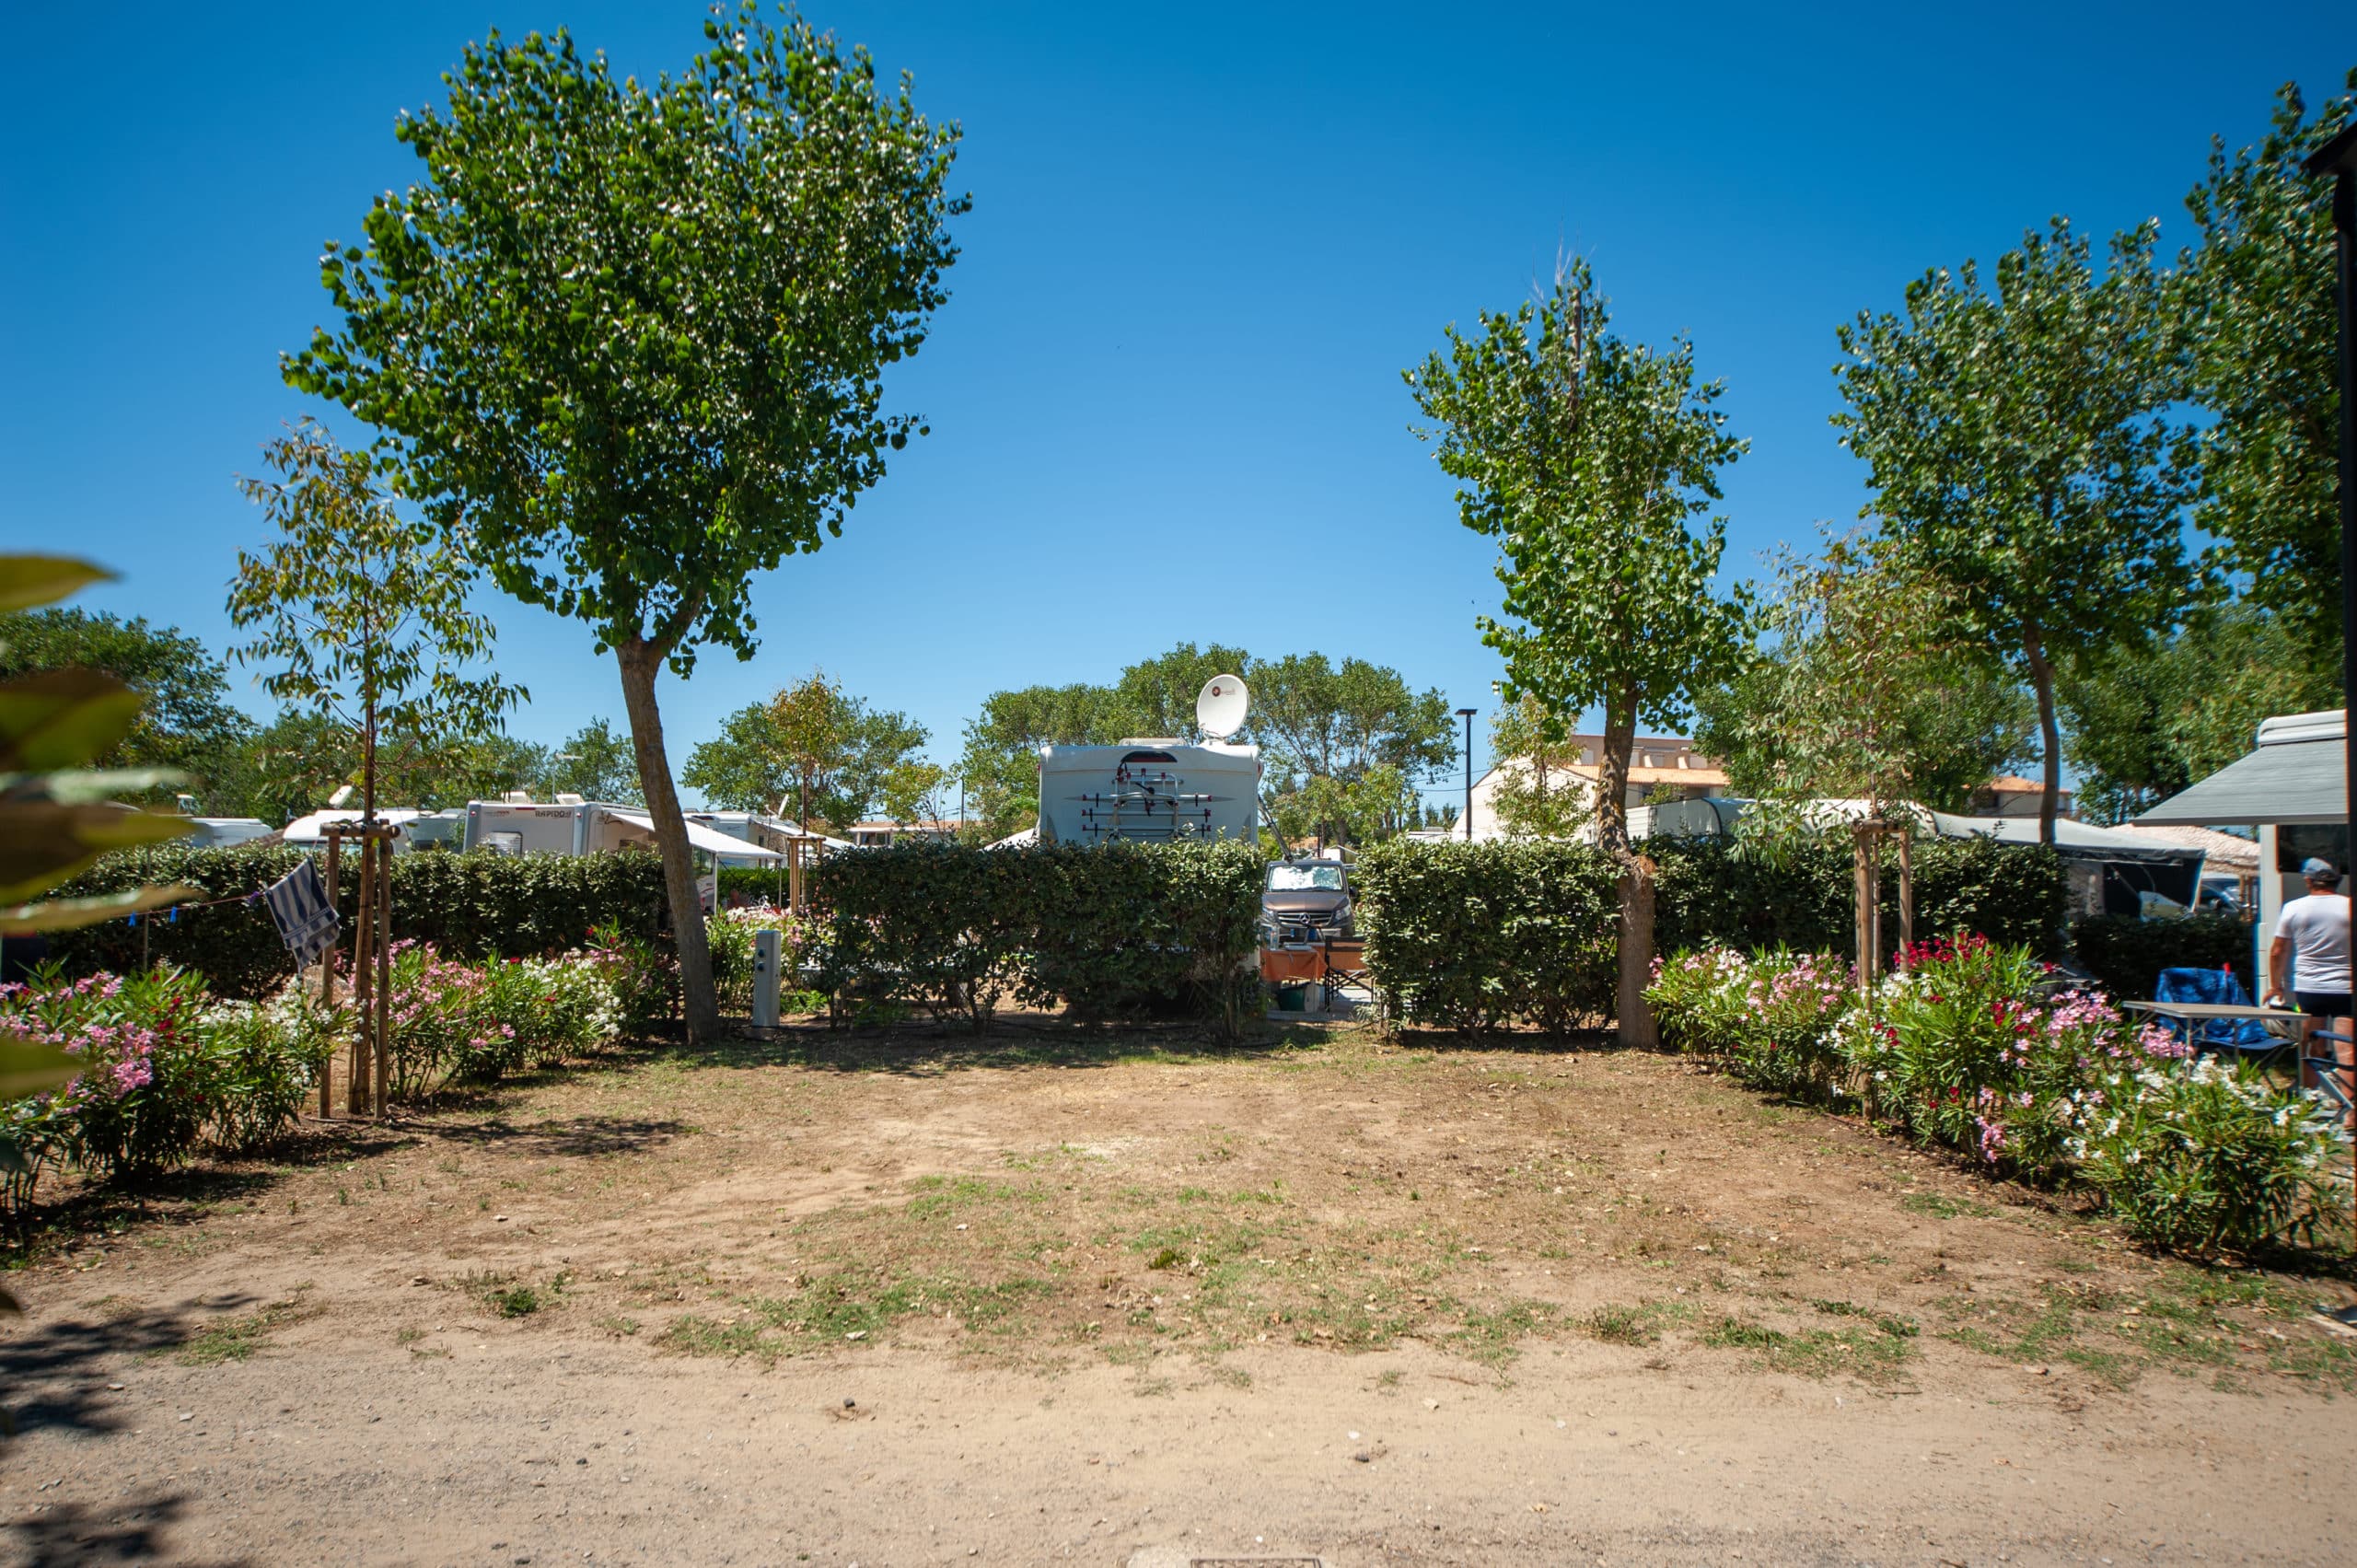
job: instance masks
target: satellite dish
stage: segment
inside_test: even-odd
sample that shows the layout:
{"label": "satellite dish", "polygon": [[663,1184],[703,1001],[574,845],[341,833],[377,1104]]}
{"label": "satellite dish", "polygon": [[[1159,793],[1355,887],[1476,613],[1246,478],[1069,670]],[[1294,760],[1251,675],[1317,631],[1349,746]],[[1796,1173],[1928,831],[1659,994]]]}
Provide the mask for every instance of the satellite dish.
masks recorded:
{"label": "satellite dish", "polygon": [[1224,739],[1242,727],[1248,705],[1248,691],[1239,677],[1222,673],[1208,681],[1199,696],[1196,707],[1198,725],[1208,737]]}

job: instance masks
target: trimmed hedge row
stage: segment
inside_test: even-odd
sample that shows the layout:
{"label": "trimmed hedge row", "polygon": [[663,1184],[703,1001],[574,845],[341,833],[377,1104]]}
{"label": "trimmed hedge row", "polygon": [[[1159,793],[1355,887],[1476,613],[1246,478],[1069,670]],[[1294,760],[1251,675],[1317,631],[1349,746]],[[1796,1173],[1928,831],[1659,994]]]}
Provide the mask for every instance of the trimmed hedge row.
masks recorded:
{"label": "trimmed hedge row", "polygon": [[1109,1017],[1181,1006],[1212,1018],[1234,1033],[1257,995],[1256,952],[1264,856],[1246,843],[1053,845],[998,850],[920,842],[828,857],[810,871],[813,902],[832,914],[817,958],[822,988],[842,998],[913,1005],[985,1028],[1003,998],[1045,1006],[1061,998],[1083,1016]]}
{"label": "trimmed hedge row", "polygon": [[1617,975],[1617,874],[1608,857],[1587,844],[1548,841],[1429,843],[1397,840],[1367,849],[1354,867],[1358,927],[1365,936],[1368,969],[1399,1018],[1457,1029],[1491,1029],[1520,1017],[1557,1034],[1612,1009]]}
{"label": "trimmed hedge row", "polygon": [[[1400,1019],[1459,1029],[1492,1029],[1518,1019],[1553,1034],[1610,1015],[1617,975],[1617,873],[1610,860],[1593,846],[1563,842],[1507,840],[1469,844],[1398,841],[1368,850],[1355,867],[1369,968]],[[1753,952],[1777,948],[1845,950],[1852,940],[1852,859],[1846,844],[1811,845],[1772,862],[1755,859],[1719,841],[1655,842],[1646,847],[1657,864],[1655,950],[1666,954],[1718,944]],[[2051,957],[2061,952],[2066,887],[2061,861],[2051,850],[1978,839],[1926,841],[1913,848],[1919,937],[1973,932]],[[1896,874],[1884,877],[1888,931],[1897,932]]]}
{"label": "trimmed hedge row", "polygon": [[2266,989],[2258,980],[2254,926],[2237,917],[2207,915],[2149,921],[2106,915],[2081,919],[2071,928],[2077,959],[2115,999],[2150,999],[2161,970],[2178,967],[2214,970],[2230,965],[2255,999]]}
{"label": "trimmed hedge row", "polygon": [[[1715,943],[1754,952],[1777,949],[1847,952],[1854,944],[1852,851],[1847,843],[1816,842],[1771,860],[1753,857],[1723,840],[1653,841],[1644,847],[1659,865],[1655,947],[1659,953],[1678,952]],[[1974,931],[2002,945],[2027,947],[2042,958],[2060,958],[2064,949],[2068,889],[2061,858],[2049,848],[1974,838],[1918,841],[1911,851],[1919,939]],[[1895,944],[1898,924],[1895,855],[1887,855],[1882,885],[1886,933]]]}
{"label": "trimmed hedge row", "polygon": [[[489,854],[411,853],[393,859],[393,935],[430,942],[447,953],[478,958],[546,956],[584,945],[594,928],[613,928],[633,938],[651,938],[662,925],[665,905],[659,860],[652,854],[505,857]],[[265,906],[237,901],[179,910],[176,916],[143,916],[138,926],[121,921],[52,936],[50,952],[73,975],[106,970],[126,973],[159,960],[202,973],[216,996],[250,999],[266,994],[291,973],[292,962]],[[299,864],[305,852],[281,845],[205,848],[163,845],[110,854],[58,891],[64,896],[96,895],[145,884],[183,883],[198,889],[205,899],[231,899],[261,889]],[[347,851],[337,903],[348,924],[355,916],[356,851]]]}

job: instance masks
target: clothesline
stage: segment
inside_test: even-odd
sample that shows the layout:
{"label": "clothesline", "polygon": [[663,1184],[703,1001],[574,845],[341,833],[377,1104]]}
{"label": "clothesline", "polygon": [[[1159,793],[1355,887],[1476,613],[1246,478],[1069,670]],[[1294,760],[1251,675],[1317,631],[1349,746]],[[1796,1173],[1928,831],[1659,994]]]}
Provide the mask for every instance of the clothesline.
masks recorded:
{"label": "clothesline", "polygon": [[263,900],[264,893],[259,889],[250,893],[204,900],[188,900],[155,910],[134,912],[125,917],[127,925],[137,926],[144,914],[150,918],[162,917],[165,923],[176,923],[180,911],[184,909],[194,910],[216,907],[235,903],[250,906]]}

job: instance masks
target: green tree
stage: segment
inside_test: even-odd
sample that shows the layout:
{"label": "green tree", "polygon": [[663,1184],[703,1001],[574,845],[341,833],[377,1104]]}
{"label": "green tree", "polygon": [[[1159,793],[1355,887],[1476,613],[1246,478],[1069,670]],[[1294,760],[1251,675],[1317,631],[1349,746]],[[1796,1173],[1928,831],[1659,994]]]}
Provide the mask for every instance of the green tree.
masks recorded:
{"label": "green tree", "polygon": [[1617,856],[1628,856],[1625,800],[1631,746],[1638,725],[1675,729],[1686,719],[1689,693],[1724,675],[1740,647],[1743,605],[1712,590],[1724,544],[1724,520],[1713,517],[1698,535],[1688,524],[1720,498],[1717,472],[1745,450],[1715,408],[1722,384],[1697,381],[1691,343],[1680,338],[1664,354],[1617,336],[1585,264],[1564,265],[1545,302],[1506,314],[1483,312],[1479,336],[1449,331],[1450,351],[1405,374],[1445,471],[1457,481],[1461,522],[1499,543],[1504,618],[1480,618],[1484,642],[1504,656],[1506,703],[1535,697],[1544,714],[1548,740],[1560,741],[1585,709],[1603,708],[1604,732],[1596,818],[1600,842]]}
{"label": "green tree", "polygon": [[1779,563],[1779,590],[1760,620],[1767,640],[1729,680],[1698,694],[1698,746],[1723,762],[1736,795],[1775,799],[1864,798],[1880,805],[1911,800],[1942,810],[1962,810],[1971,792],[2028,754],[2034,712],[2018,681],[1956,634],[1946,584],[1908,563],[1885,542],[1852,539],[1829,540],[1821,560],[1803,560],[1787,552]]}
{"label": "green tree", "polygon": [[[402,118],[395,133],[424,164],[421,181],[379,198],[366,220],[366,246],[329,248],[322,280],[344,320],[284,365],[290,384],[335,400],[390,435],[405,488],[447,526],[470,525],[475,553],[508,594],[584,621],[617,656],[638,767],[675,912],[697,907],[689,847],[662,735],[656,679],[667,667],[684,679],[704,644],[749,658],[756,646],[749,579],[821,542],[921,424],[880,412],[883,370],[917,351],[956,253],[945,226],[966,203],[945,189],[958,134],[918,114],[906,79],[887,87],[864,50],[848,52],[796,17],[773,29],[750,1],[703,26],[708,45],[678,77],[621,79],[564,32],[470,45],[448,83],[449,107]],[[675,919],[689,1034],[709,1038],[720,1025],[702,923]]]}
{"label": "green tree", "polygon": [[2057,667],[2177,621],[2202,585],[2181,543],[2185,477],[2167,459],[2174,433],[2162,415],[2177,385],[2152,261],[2153,226],[2115,238],[2107,271],[2098,277],[2087,244],[2061,218],[1997,261],[1994,291],[1983,291],[1976,264],[1933,271],[1908,286],[1905,317],[1863,313],[1838,334],[1848,361],[1834,371],[1849,408],[1833,417],[1843,445],[1867,462],[1874,496],[1866,510],[1917,564],[1947,585],[1961,633],[2026,679],[2037,699],[2044,771],[2039,837],[2053,842],[2062,762],[2055,694]]}
{"label": "green tree", "polygon": [[958,773],[966,782],[971,808],[980,815],[984,833],[995,839],[1033,825],[1038,818],[1039,749],[1051,744],[1111,744],[1144,732],[1135,720],[1143,716],[1112,687],[1078,683],[1062,687],[1037,686],[991,693],[978,716],[967,724]]}
{"label": "green tree", "polygon": [[2247,753],[2260,716],[2336,707],[2342,702],[2339,669],[2320,670],[2309,660],[2306,635],[2272,613],[2246,602],[2198,613],[2177,633],[2117,644],[2073,666],[2057,687],[2061,705],[2069,722],[2068,755],[2082,775],[2076,798],[2082,816],[2099,822],[2123,822]]}
{"label": "green tree", "polygon": [[2181,256],[2170,300],[2188,352],[2189,396],[2213,416],[2189,432],[2188,447],[2200,475],[2195,522],[2223,542],[2220,563],[2247,577],[2250,601],[2278,620],[2305,663],[2319,677],[2338,680],[2341,669],[2340,528],[2336,507],[2337,327],[2332,279],[2331,182],[2307,176],[2303,162],[2357,114],[2357,69],[2350,71],[2345,92],[2310,120],[2295,85],[2281,87],[2268,136],[2228,157],[2223,143],[2213,137],[2207,178],[2186,199],[2200,239]]}
{"label": "green tree", "polygon": [[[1420,806],[1414,787],[1457,760],[1456,724],[1445,696],[1435,688],[1416,693],[1398,670],[1350,656],[1336,667],[1324,654],[1311,653],[1253,665],[1245,678],[1253,696],[1248,732],[1264,748],[1263,802],[1274,821],[1293,821],[1295,814],[1279,809],[1295,795],[1311,809],[1309,832],[1326,842],[1373,842],[1416,825]],[[1391,775],[1372,790],[1357,789],[1380,769]],[[1311,790],[1322,779],[1340,788]]]}
{"label": "green tree", "polygon": [[376,486],[366,455],[343,453],[320,428],[307,422],[264,447],[278,478],[239,482],[283,536],[257,555],[241,552],[226,606],[233,625],[255,634],[232,651],[240,662],[267,667],[261,683],[274,698],[309,707],[350,734],[357,754],[364,822],[376,820],[382,746],[394,742],[404,762],[413,761],[429,736],[474,737],[496,732],[503,711],[528,694],[491,675],[466,672],[492,652],[494,628],[466,604],[474,574],[457,541],[437,541],[431,524],[402,517]]}
{"label": "green tree", "polygon": [[1562,753],[1560,735],[1551,738],[1548,713],[1536,697],[1526,693],[1517,702],[1503,706],[1492,720],[1492,754],[1502,772],[1491,796],[1499,829],[1510,838],[1572,838],[1594,825],[1596,794],[1586,780],[1571,769],[1572,759]]}
{"label": "green tree", "polygon": [[898,826],[940,821],[944,816],[944,791],[954,776],[947,769],[927,761],[911,759],[896,764],[886,773],[881,791],[884,814]]}
{"label": "green tree", "polygon": [[815,820],[843,830],[869,814],[884,798],[887,780],[895,769],[911,761],[930,738],[924,728],[901,713],[873,708],[864,700],[845,693],[837,682],[819,671],[796,685],[728,715],[720,736],[695,748],[681,776],[711,804],[726,808],[790,813],[806,827]]}
{"label": "green tree", "polygon": [[606,718],[598,715],[578,729],[548,757],[540,786],[549,796],[560,793],[577,794],[591,801],[633,805],[642,804],[644,797],[630,738],[614,731]]}
{"label": "green tree", "polygon": [[1188,641],[1165,653],[1126,667],[1113,690],[1117,702],[1130,718],[1124,735],[1198,741],[1203,738],[1196,723],[1196,703],[1204,686],[1215,676],[1229,673],[1243,679],[1252,660],[1242,648],[1215,644],[1201,648]]}
{"label": "green tree", "polygon": [[109,674],[140,695],[140,710],[129,731],[97,765],[106,769],[164,768],[185,773],[199,798],[215,808],[229,804],[222,785],[255,727],[230,702],[226,668],[197,639],[171,627],[155,628],[144,619],[49,607],[0,616],[0,680],[44,670],[84,668]]}
{"label": "green tree", "polygon": [[756,703],[734,711],[724,719],[719,735],[692,748],[681,774],[684,784],[700,794],[708,807],[772,813],[793,796],[795,781],[775,728],[773,713],[769,703]]}

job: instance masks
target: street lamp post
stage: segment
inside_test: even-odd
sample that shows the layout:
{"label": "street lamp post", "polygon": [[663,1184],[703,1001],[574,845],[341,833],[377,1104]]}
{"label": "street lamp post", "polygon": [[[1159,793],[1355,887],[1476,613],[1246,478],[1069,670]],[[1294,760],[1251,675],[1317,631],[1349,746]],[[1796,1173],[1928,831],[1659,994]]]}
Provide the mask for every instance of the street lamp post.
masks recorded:
{"label": "street lamp post", "polygon": [[1456,711],[1465,721],[1465,797],[1463,812],[1467,842],[1470,843],[1473,838],[1472,815],[1472,720],[1477,711],[1474,707],[1464,707]]}
{"label": "street lamp post", "polygon": [[[2316,153],[2305,166],[2311,176],[2334,178],[2331,210],[2336,235],[2336,287],[2339,324],[2336,361],[2339,395],[2338,486],[2344,642],[2344,761],[2349,792],[2349,845],[2357,850],[2357,724],[2349,723],[2352,710],[2357,710],[2357,122],[2352,122]],[[2357,1308],[2345,1308],[2334,1315],[2346,1323],[2357,1318]],[[2352,1178],[2357,1179],[2357,1149],[2352,1150]],[[2352,1187],[2352,1204],[2357,1206],[2357,1186]]]}

